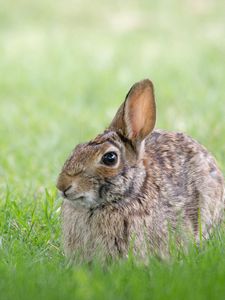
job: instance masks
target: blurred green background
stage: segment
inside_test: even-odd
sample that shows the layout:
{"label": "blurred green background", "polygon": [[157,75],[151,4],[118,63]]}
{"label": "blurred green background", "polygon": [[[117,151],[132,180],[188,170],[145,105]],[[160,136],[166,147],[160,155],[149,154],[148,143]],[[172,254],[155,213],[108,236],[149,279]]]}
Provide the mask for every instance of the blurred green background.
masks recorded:
{"label": "blurred green background", "polygon": [[[221,169],[225,172],[225,107],[224,103],[225,85],[225,0],[213,0],[107,1],[100,0],[94,1],[10,0],[6,1],[0,0],[0,206],[0,252],[1,258],[0,271],[7,279],[2,286],[3,290],[14,284],[9,280],[22,259],[22,265],[35,266],[43,261],[43,257],[53,262],[53,270],[49,267],[32,275],[30,285],[39,273],[42,288],[50,276],[57,297],[60,274],[56,272],[59,260],[62,265],[64,260],[60,249],[60,233],[59,208],[61,200],[56,196],[55,182],[64,161],[72,149],[77,143],[89,140],[102,131],[111,120],[130,87],[135,82],[148,77],[154,82],[157,104],[157,127],[169,130],[184,131],[205,145],[215,156]],[[199,298],[206,299],[203,290],[213,294],[215,290],[222,295],[224,291],[221,286],[215,286],[216,282],[225,286],[224,281],[219,281],[215,274],[222,274],[225,265],[221,264],[221,273],[215,272],[214,281],[208,280],[198,282]],[[105,289],[99,287],[99,283],[105,276],[95,272],[97,288],[88,294],[78,290],[78,297],[90,298],[100,290],[104,295],[113,281],[109,278]],[[162,275],[168,271],[167,267],[157,265],[153,278],[160,268],[162,277],[152,283],[152,291],[160,291],[169,278]],[[92,276],[83,269],[74,275],[74,280],[79,285],[79,276],[88,281]],[[192,289],[182,289],[182,279],[180,279],[180,297],[187,297],[192,294]],[[174,298],[176,291],[168,286],[167,299]],[[186,266],[187,281],[191,280],[193,269]],[[19,296],[20,280],[16,278],[17,286],[12,297]],[[25,280],[26,267],[21,267],[20,279]],[[177,273],[172,277],[179,286],[179,270],[174,267]],[[126,296],[135,292],[128,283]],[[208,267],[203,263],[202,274],[200,269],[200,278],[204,273],[204,268]],[[224,258],[224,253],[217,256],[219,261]],[[70,277],[70,273],[63,273],[64,279]],[[143,288],[143,299],[149,293]],[[116,277],[121,269],[112,271]],[[222,244],[220,250],[224,249],[224,238]],[[71,293],[65,293],[67,299]],[[71,285],[66,288],[71,291]],[[196,256],[192,260],[196,263]]]}
{"label": "blurred green background", "polygon": [[225,126],[224,83],[225,77],[224,64],[225,40],[224,1],[195,0],[183,1],[94,1],[52,1],[48,0],[32,1],[0,1],[0,114],[1,122],[0,175],[9,182],[20,182],[21,189],[28,185],[53,185],[58,172],[65,158],[75,144],[81,141],[87,140],[103,130],[110,121],[129,88],[134,82],[147,77],[154,82],[158,108],[157,127],[184,131],[196,138],[214,152],[225,171],[223,159],[225,152]]}

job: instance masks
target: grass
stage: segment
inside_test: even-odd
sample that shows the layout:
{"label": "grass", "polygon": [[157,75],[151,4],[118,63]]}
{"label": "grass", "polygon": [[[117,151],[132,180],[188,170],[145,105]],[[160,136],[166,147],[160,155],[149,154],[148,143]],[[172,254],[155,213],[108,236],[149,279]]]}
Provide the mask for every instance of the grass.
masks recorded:
{"label": "grass", "polygon": [[170,262],[162,262],[153,257],[148,267],[134,265],[132,259],[112,265],[103,270],[97,264],[92,267],[84,266],[69,267],[61,249],[60,216],[60,200],[55,189],[55,182],[61,166],[75,144],[88,140],[101,132],[110,121],[129,88],[134,82],[146,77],[151,78],[155,85],[158,112],[157,127],[172,130],[184,131],[205,145],[215,156],[221,169],[225,174],[225,146],[224,63],[225,39],[224,16],[225,6],[224,1],[166,1],[118,1],[108,2],[101,0],[94,3],[89,0],[81,1],[20,0],[16,1],[1,1],[0,6],[0,221],[0,299],[214,299],[225,299],[225,238],[224,227],[199,250],[192,246],[188,255],[174,254]]}

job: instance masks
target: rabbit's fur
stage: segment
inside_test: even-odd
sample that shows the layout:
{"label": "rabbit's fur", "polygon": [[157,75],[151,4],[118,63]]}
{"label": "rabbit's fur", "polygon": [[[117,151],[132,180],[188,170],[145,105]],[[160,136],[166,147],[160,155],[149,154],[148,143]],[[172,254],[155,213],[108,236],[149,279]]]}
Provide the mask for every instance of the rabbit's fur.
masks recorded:
{"label": "rabbit's fur", "polygon": [[[93,140],[85,144],[78,145],[64,165],[59,177],[57,186],[63,193],[65,198],[62,207],[62,219],[65,253],[71,257],[78,257],[82,261],[90,262],[96,256],[103,261],[111,258],[126,257],[130,248],[136,256],[145,260],[152,253],[163,257],[168,256],[171,233],[175,236],[176,245],[184,245],[193,238],[197,243],[200,238],[208,238],[212,228],[220,223],[224,213],[224,181],[214,159],[205,148],[191,138],[181,133],[153,130],[156,116],[152,82],[147,79],[137,83],[132,87],[108,129]],[[108,152],[116,154],[117,160],[115,164],[110,166],[103,164],[103,157]]]}

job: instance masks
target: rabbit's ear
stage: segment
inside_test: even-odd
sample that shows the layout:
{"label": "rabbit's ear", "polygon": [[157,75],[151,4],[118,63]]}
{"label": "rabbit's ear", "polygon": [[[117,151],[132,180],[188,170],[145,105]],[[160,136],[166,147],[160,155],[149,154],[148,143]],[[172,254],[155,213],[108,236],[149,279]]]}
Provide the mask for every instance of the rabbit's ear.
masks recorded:
{"label": "rabbit's ear", "polygon": [[115,130],[119,132],[129,139],[135,144],[140,143],[153,129],[155,124],[156,118],[156,112],[154,96],[153,85],[151,81],[147,79],[136,83],[132,87],[128,93],[124,102],[119,109],[112,122],[109,128]]}

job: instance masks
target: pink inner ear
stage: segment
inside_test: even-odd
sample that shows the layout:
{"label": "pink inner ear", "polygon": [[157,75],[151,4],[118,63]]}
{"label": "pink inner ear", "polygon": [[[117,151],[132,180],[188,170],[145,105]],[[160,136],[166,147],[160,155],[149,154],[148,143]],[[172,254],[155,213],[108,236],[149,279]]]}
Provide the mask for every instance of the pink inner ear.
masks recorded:
{"label": "pink inner ear", "polygon": [[156,115],[154,96],[153,90],[153,86],[150,80],[146,79],[141,81],[134,84],[128,93],[124,103],[120,107],[115,116],[108,129],[114,130],[119,132],[133,141],[134,143],[139,142],[145,138],[152,130],[154,128]]}
{"label": "pink inner ear", "polygon": [[152,130],[154,126],[155,122],[155,106],[154,97],[152,89],[149,86],[144,88],[144,90],[138,89],[131,94],[127,102],[127,105],[125,111],[125,122],[127,126],[127,131],[129,139],[136,139],[143,140]]}

